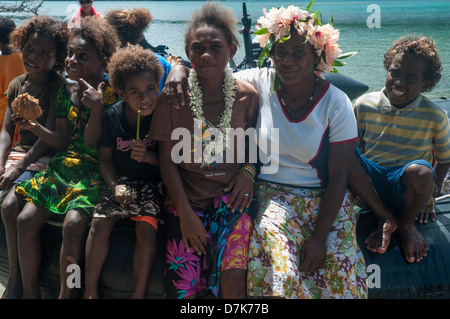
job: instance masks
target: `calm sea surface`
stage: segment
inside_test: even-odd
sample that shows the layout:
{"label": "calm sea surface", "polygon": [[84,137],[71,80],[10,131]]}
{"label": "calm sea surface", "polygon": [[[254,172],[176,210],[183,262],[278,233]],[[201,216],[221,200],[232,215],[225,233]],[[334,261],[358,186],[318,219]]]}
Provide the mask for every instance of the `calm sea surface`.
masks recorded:
{"label": "calm sea surface", "polygon": [[[358,54],[347,61],[348,65],[338,69],[342,73],[369,85],[371,91],[381,89],[384,85],[385,71],[382,64],[384,54],[395,39],[406,34],[417,34],[431,37],[435,40],[441,56],[444,68],[442,79],[433,92],[425,94],[431,98],[450,97],[450,1],[375,1],[316,0],[312,8],[321,12],[325,22],[329,21],[331,14],[334,19],[334,24],[341,32],[340,44],[343,52],[359,50]],[[203,1],[105,1],[95,0],[94,7],[102,13],[109,9],[120,8],[147,7],[151,12],[154,18],[145,34],[147,39],[153,46],[164,44],[168,46],[171,53],[185,58],[183,36],[186,23],[189,19],[192,11],[199,9]],[[45,1],[38,14],[61,18],[65,17],[78,8],[78,1]],[[304,8],[309,1],[264,1],[246,1],[248,13],[254,24],[262,13],[261,7],[269,9],[274,6],[286,6],[294,4]],[[223,4],[231,9],[240,22],[242,15],[242,1],[222,1]],[[25,15],[9,14],[19,26],[27,16]],[[241,47],[238,52],[237,57],[238,63],[244,57],[243,40],[241,40]],[[379,27],[368,27],[367,19],[371,22],[379,22]],[[376,5],[375,10],[371,9],[370,5]],[[379,12],[379,20],[374,18]],[[238,29],[243,28],[240,23]]]}

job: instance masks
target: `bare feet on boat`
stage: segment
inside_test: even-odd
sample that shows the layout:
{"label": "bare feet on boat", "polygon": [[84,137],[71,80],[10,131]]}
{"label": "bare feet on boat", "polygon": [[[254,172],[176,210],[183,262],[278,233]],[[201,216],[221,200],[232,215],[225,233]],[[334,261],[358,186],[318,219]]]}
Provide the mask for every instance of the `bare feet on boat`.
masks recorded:
{"label": "bare feet on boat", "polygon": [[397,223],[394,218],[390,218],[392,219],[387,219],[383,222],[379,222],[376,229],[371,233],[368,236],[365,240],[366,247],[369,251],[376,252],[381,254],[385,252],[389,245],[392,234],[396,231],[397,227]]}
{"label": "bare feet on boat", "polygon": [[428,246],[421,234],[417,229],[414,224],[407,226],[399,227],[399,233],[401,237],[404,254],[406,261],[410,263],[416,262],[420,262],[427,254]]}
{"label": "bare feet on boat", "polygon": [[429,218],[431,222],[434,222],[436,219],[436,213],[434,209],[434,207],[432,211],[423,211],[419,213],[416,217],[416,221],[420,224],[427,224]]}

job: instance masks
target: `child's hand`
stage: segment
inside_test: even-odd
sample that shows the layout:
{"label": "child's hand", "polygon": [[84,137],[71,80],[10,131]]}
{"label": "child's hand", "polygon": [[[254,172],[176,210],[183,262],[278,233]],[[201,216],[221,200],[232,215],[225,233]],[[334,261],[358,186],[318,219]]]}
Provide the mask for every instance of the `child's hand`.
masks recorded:
{"label": "child's hand", "polygon": [[36,121],[26,120],[23,119],[18,116],[18,114],[12,114],[11,116],[11,120],[14,124],[15,125],[20,127],[21,129],[30,130],[34,129],[37,125],[37,123]]}
{"label": "child's hand", "polygon": [[173,107],[177,109],[184,106],[186,101],[185,102],[184,94],[187,90],[188,84],[187,86],[187,81],[188,77],[186,73],[186,69],[181,65],[176,65],[172,67],[171,71],[166,79],[165,86],[166,95],[168,103]]}
{"label": "child's hand", "polygon": [[208,244],[207,238],[209,237],[203,224],[199,217],[191,209],[187,216],[180,218],[180,227],[185,250],[189,252],[190,250],[190,245],[199,255],[206,254],[206,248]]}
{"label": "child's hand", "polygon": [[147,149],[146,145],[141,141],[143,140],[137,140],[133,139],[132,143],[133,143],[132,149],[130,157],[135,160],[139,162],[145,162],[146,160],[146,153]]}
{"label": "child's hand", "polygon": [[130,156],[130,158],[135,160],[139,162],[142,162],[150,164],[155,166],[159,166],[159,161],[158,154],[155,152],[148,150],[146,145],[140,140],[133,140],[132,143],[133,143],[132,150]]}
{"label": "child's hand", "polygon": [[225,193],[231,191],[230,197],[228,202],[227,207],[231,208],[233,213],[239,206],[239,210],[241,213],[244,209],[249,207],[253,199],[253,195],[254,183],[242,174],[241,173],[237,173],[224,190]]}
{"label": "child's hand", "polygon": [[114,198],[116,202],[122,205],[126,206],[132,203],[132,190],[129,186],[125,185],[121,184],[123,185],[116,185],[114,191]]}
{"label": "child's hand", "polygon": [[8,171],[3,170],[2,174],[0,176],[0,190],[9,190],[14,185],[14,181],[18,178],[20,177],[20,173],[15,167],[11,167]]}
{"label": "child's hand", "polygon": [[78,82],[79,82],[80,86],[80,92],[83,92],[81,102],[86,106],[92,110],[96,109],[100,109],[103,110],[103,88],[105,84],[104,81],[100,83],[97,89],[96,89],[89,84],[84,79],[80,78]]}

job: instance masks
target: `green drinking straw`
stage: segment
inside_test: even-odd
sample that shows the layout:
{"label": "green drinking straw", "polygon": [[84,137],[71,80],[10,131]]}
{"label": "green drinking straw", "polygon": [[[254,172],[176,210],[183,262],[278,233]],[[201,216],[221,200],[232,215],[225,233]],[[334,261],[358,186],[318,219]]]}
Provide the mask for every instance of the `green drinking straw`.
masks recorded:
{"label": "green drinking straw", "polygon": [[139,140],[140,123],[140,110],[138,110],[137,115],[137,127],[136,140]]}

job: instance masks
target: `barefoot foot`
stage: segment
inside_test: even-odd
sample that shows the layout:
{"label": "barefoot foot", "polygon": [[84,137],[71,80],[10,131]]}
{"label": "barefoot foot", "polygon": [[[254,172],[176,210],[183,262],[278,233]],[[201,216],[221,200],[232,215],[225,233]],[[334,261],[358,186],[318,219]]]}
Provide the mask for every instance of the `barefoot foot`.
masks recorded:
{"label": "barefoot foot", "polygon": [[428,246],[421,234],[414,225],[399,227],[399,233],[402,241],[402,245],[406,261],[410,263],[416,262],[420,262],[427,254]]}
{"label": "barefoot foot", "polygon": [[388,219],[383,222],[379,222],[376,229],[371,233],[368,236],[365,241],[366,247],[369,251],[376,252],[381,254],[385,252],[389,245],[392,234],[396,231],[397,227],[397,223],[396,223],[395,219]]}

